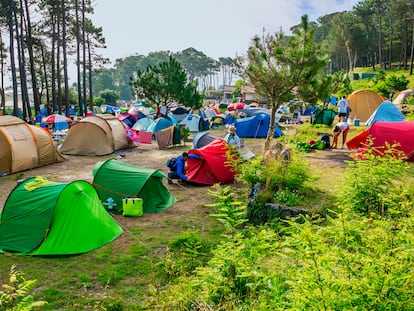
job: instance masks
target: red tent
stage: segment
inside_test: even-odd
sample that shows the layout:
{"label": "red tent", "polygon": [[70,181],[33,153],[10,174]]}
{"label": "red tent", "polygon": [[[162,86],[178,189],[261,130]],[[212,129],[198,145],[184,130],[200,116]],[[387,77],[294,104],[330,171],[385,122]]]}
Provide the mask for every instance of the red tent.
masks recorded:
{"label": "red tent", "polygon": [[238,110],[245,109],[243,108],[247,105],[244,103],[238,102],[240,103],[235,103],[229,104],[227,108],[228,110],[229,111]]}
{"label": "red tent", "polygon": [[199,149],[193,149],[189,151],[189,154],[194,154],[199,155],[202,159],[187,159],[187,170],[186,175],[189,179],[192,182],[205,185],[212,185],[216,183],[224,183],[232,181],[234,178],[236,173],[230,166],[226,165],[227,159],[226,153],[230,146],[224,141],[220,139],[218,139]]}
{"label": "red tent", "polygon": [[358,153],[360,156],[368,149],[369,137],[371,137],[373,145],[370,147],[375,151],[374,154],[381,154],[385,148],[386,142],[391,145],[400,144],[394,148],[400,151],[406,156],[408,161],[413,162],[414,160],[414,121],[390,122],[377,122],[379,121],[373,123],[373,125],[346,143],[349,149],[359,149]]}

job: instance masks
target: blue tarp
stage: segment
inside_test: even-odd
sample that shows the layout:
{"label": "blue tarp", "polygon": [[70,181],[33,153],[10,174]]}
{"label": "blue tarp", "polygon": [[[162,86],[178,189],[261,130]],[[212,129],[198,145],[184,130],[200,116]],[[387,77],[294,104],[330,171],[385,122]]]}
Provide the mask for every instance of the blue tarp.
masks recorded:
{"label": "blue tarp", "polygon": [[400,122],[405,120],[405,118],[401,111],[398,109],[396,105],[389,101],[384,101],[374,112],[370,117],[365,123],[366,126],[371,126],[375,121],[386,122]]}
{"label": "blue tarp", "polygon": [[[260,113],[251,117],[238,119],[235,120],[236,133],[239,137],[244,138],[261,138],[266,137],[269,130],[270,124],[270,116],[265,113]],[[283,135],[283,133],[279,126],[276,123],[273,137],[279,137]]]}

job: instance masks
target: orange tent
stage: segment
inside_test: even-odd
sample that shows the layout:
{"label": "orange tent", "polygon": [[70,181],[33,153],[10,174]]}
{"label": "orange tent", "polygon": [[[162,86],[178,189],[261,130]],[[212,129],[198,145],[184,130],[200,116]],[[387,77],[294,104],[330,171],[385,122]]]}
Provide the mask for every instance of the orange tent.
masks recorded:
{"label": "orange tent", "polygon": [[350,115],[351,120],[358,119],[362,122],[366,122],[382,102],[386,101],[386,98],[372,91],[368,90],[360,90],[354,92],[348,96],[348,102],[349,100],[351,110]]}

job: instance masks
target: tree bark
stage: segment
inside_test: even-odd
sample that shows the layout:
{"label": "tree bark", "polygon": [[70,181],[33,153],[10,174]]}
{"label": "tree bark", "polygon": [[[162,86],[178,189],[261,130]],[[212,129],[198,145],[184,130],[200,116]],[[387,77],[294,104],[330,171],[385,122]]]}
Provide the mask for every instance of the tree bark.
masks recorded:
{"label": "tree bark", "polygon": [[13,18],[15,9],[14,0],[10,0],[9,9],[9,28],[10,44],[9,48],[10,54],[10,59],[12,76],[13,96],[13,115],[17,117],[19,116],[18,105],[18,98],[17,79],[15,63],[14,39],[14,27]]}
{"label": "tree bark", "polygon": [[77,85],[78,99],[78,103],[80,111],[80,115],[83,115],[82,102],[82,92],[80,63],[81,63],[80,58],[80,43],[81,37],[80,39],[79,11],[79,7],[78,0],[75,0],[75,6],[76,26],[76,56],[77,60],[76,64],[77,70]]}
{"label": "tree bark", "polygon": [[[40,111],[40,99],[39,92],[37,84],[37,80],[35,66],[34,58],[33,49],[32,30],[30,17],[30,13],[27,0],[24,0],[24,3],[26,20],[27,26],[26,24],[27,41],[26,39],[29,58],[30,68],[32,88],[33,94],[33,99],[34,103],[35,111]],[[22,9],[22,15],[23,13],[23,7]]]}
{"label": "tree bark", "polygon": [[[24,42],[23,38],[24,30],[24,18],[22,10],[20,13],[20,24],[18,27],[17,14],[15,10],[14,14],[15,22],[16,27],[15,28],[17,42],[18,56],[19,67],[20,77],[21,91],[21,95],[23,106],[23,117],[27,120],[25,121],[30,121],[32,115],[29,98],[27,84],[27,79],[25,61]],[[19,4],[22,4],[21,0]],[[20,32],[19,31],[19,27],[20,25]]]}
{"label": "tree bark", "polygon": [[3,46],[2,33],[0,29],[0,91],[1,103],[1,107],[3,115],[7,114],[6,113],[6,105],[5,107],[6,102],[5,97],[4,78],[4,73],[5,75],[4,68],[4,55]]}
{"label": "tree bark", "polygon": [[92,55],[90,43],[89,37],[87,41],[88,45],[88,73],[89,91],[89,95],[90,111],[93,111],[93,102],[92,77]]}
{"label": "tree bark", "polygon": [[55,106],[57,103],[57,92],[56,83],[57,79],[56,66],[56,41],[57,34],[56,36],[57,19],[55,15],[52,15],[52,39],[51,60],[51,83],[52,99],[52,103],[48,102],[48,114],[50,114],[55,111]]}
{"label": "tree bark", "polygon": [[67,43],[66,22],[66,13],[65,0],[61,1],[62,23],[62,50],[63,56],[64,86],[64,95],[65,95],[64,99],[65,99],[64,103],[65,107],[64,111],[66,116],[68,117],[70,116],[69,109],[69,103],[70,105],[69,99],[69,95],[68,74],[67,51]]}
{"label": "tree bark", "polygon": [[87,117],[87,104],[86,100],[87,96],[86,87],[86,32],[85,27],[86,29],[85,20],[85,11],[86,9],[85,4],[85,0],[82,0],[82,34],[83,54],[83,96],[82,96],[84,100],[83,107],[84,108],[83,115]]}

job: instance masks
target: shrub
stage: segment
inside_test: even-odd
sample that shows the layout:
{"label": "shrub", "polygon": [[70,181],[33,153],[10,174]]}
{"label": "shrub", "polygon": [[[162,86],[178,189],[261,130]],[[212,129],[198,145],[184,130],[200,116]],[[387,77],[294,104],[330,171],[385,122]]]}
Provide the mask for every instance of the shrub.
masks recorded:
{"label": "shrub", "polygon": [[414,194],[411,188],[407,186],[409,168],[407,163],[395,157],[396,151],[393,146],[387,146],[385,152],[379,155],[374,154],[375,150],[368,149],[366,154],[364,154],[364,160],[349,162],[349,166],[344,173],[338,197],[337,206],[341,209],[352,209],[367,215],[373,212],[383,216],[389,213],[394,214],[399,213],[399,206],[404,206],[409,205]]}
{"label": "shrub", "polygon": [[23,272],[19,271],[15,265],[13,265],[10,270],[9,275],[9,283],[2,285],[3,290],[0,290],[0,310],[31,310],[35,308],[43,306],[48,303],[44,301],[35,301],[33,296],[29,294],[33,290],[36,280],[25,280]]}
{"label": "shrub", "polygon": [[206,266],[197,269],[193,275],[180,278],[177,283],[161,291],[153,291],[147,302],[151,310],[410,310],[414,308],[413,294],[414,270],[412,263],[414,218],[412,214],[399,220],[367,217],[350,210],[345,210],[326,220],[324,224],[308,219],[302,224],[292,222],[282,231],[283,235],[267,227],[247,228],[226,237],[213,252],[213,256]]}
{"label": "shrub", "polygon": [[187,231],[180,234],[180,236],[170,242],[163,259],[160,264],[164,273],[166,274],[168,280],[170,281],[180,276],[191,274],[196,267],[203,265],[209,252],[209,249],[205,243],[203,243],[199,234],[193,231]]}

